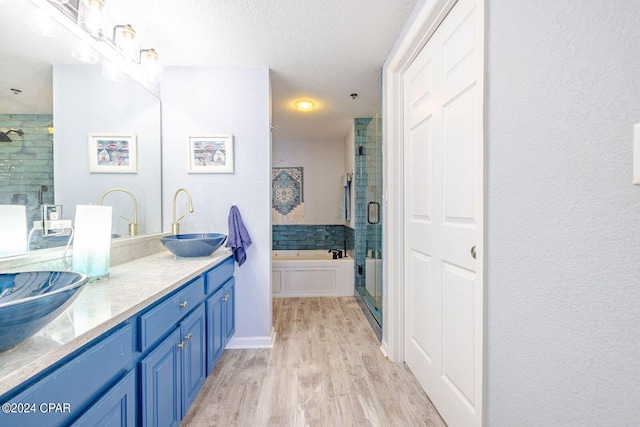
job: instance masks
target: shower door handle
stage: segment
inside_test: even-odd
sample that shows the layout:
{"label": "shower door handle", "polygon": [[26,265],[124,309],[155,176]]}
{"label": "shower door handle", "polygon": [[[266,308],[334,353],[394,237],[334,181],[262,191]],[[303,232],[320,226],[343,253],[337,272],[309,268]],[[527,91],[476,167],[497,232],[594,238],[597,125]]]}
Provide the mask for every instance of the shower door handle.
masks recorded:
{"label": "shower door handle", "polygon": [[369,203],[367,207],[367,222],[370,224],[378,224],[380,221],[380,206],[378,202],[369,202]]}

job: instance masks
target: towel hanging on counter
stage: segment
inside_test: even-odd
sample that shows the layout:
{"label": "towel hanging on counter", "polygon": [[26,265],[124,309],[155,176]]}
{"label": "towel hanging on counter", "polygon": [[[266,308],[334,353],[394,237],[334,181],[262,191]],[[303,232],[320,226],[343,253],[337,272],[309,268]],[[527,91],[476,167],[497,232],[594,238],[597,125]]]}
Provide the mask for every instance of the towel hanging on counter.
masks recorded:
{"label": "towel hanging on counter", "polygon": [[243,223],[241,215],[235,203],[230,210],[228,218],[228,238],[225,246],[231,248],[233,252],[233,257],[240,267],[246,260],[246,250],[251,246],[252,241],[246,228]]}

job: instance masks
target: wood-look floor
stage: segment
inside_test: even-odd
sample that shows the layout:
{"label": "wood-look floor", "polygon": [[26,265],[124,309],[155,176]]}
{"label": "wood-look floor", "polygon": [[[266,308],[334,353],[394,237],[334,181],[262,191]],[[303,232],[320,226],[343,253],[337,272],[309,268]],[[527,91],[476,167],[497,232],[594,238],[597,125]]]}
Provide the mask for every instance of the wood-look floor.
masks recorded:
{"label": "wood-look floor", "polygon": [[249,426],[253,427],[284,426],[320,426],[324,427],[373,426],[445,426],[426,395],[405,365],[390,363],[379,350],[380,344],[353,297],[339,298],[286,298],[273,300],[276,341],[273,349],[227,350],[206,382],[183,422],[181,426]]}

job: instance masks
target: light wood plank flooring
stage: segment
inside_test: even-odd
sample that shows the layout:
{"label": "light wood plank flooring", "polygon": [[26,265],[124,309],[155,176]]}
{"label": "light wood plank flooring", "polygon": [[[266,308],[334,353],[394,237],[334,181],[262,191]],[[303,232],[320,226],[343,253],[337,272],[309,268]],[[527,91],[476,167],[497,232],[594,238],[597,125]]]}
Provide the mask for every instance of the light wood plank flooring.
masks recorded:
{"label": "light wood plank flooring", "polygon": [[445,426],[426,395],[405,365],[390,363],[379,350],[380,344],[353,297],[338,298],[286,298],[273,300],[274,327],[277,333],[274,349],[227,350],[205,384],[182,424],[183,427],[216,426],[320,426],[324,427],[373,426]]}

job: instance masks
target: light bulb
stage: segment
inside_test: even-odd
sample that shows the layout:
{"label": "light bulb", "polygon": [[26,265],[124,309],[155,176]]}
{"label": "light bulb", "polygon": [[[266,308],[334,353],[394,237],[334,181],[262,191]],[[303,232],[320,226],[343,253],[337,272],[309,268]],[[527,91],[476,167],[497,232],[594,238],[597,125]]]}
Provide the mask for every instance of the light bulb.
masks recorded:
{"label": "light bulb", "polygon": [[122,55],[126,58],[132,60],[136,60],[135,55],[137,52],[136,45],[135,41],[136,33],[132,26],[127,24],[128,25],[117,26],[116,38],[115,42]]}
{"label": "light bulb", "polygon": [[315,106],[315,104],[313,101],[305,100],[300,100],[295,103],[296,108],[300,111],[305,112],[311,111]]}
{"label": "light bulb", "polygon": [[95,38],[102,38],[102,9],[104,5],[104,0],[83,0],[79,8],[79,16],[78,21],[81,27]]}
{"label": "light bulb", "polygon": [[160,71],[159,58],[157,53],[153,48],[148,50],[144,51],[144,60],[142,61],[145,71],[147,80],[154,82],[158,82],[160,79]]}

